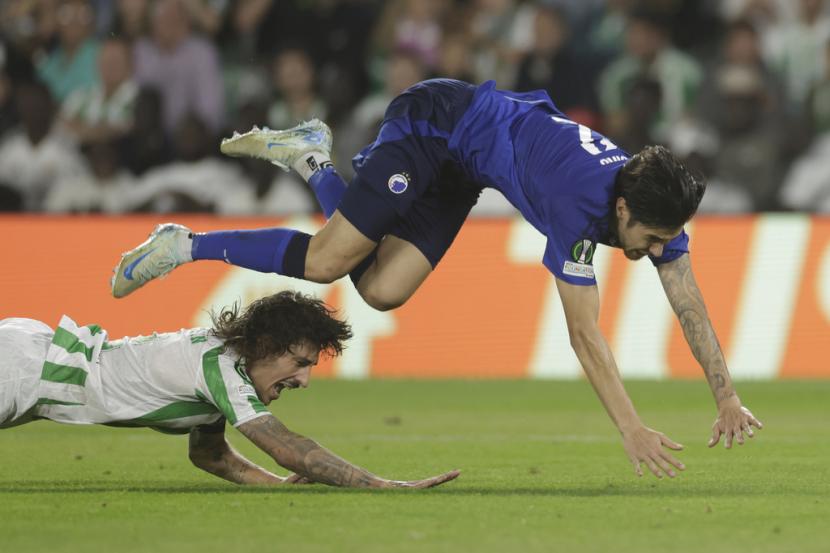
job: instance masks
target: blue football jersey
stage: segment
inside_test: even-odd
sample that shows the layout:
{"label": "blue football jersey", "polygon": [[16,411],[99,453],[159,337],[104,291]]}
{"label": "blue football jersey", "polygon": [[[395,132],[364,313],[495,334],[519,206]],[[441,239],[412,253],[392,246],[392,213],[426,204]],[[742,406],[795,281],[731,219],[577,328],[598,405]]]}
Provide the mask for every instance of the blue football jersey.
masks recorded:
{"label": "blue football jersey", "polygon": [[[522,93],[496,90],[493,80],[479,86],[469,107],[454,129],[449,140],[449,148],[470,176],[483,186],[498,189],[548,241],[542,262],[555,276],[568,283],[580,285],[593,285],[596,281],[591,261],[597,244],[609,244],[609,225],[615,200],[614,187],[616,175],[630,156],[602,135],[569,119],[558,110],[545,91]],[[662,257],[651,259],[655,266],[675,259],[688,251],[688,236],[682,232],[665,246]]]}

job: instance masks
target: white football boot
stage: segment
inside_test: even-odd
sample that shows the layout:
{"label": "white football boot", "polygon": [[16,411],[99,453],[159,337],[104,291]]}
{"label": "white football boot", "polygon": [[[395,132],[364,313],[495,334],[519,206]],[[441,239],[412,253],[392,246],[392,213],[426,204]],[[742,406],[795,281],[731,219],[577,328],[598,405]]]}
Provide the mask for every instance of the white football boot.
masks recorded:
{"label": "white football boot", "polygon": [[296,161],[305,154],[311,152],[319,152],[329,155],[332,145],[332,133],[328,126],[317,118],[285,130],[272,130],[266,127],[261,128],[254,126],[252,130],[243,134],[236,133],[230,138],[223,139],[220,146],[221,153],[234,157],[251,157],[266,160],[288,172]]}
{"label": "white football boot", "polygon": [[146,241],[135,248],[123,254],[119,263],[116,267],[111,282],[112,295],[117,299],[128,295],[151,280],[165,275],[181,264],[192,261],[190,250],[191,240],[191,230],[183,225],[167,223],[157,226]]}

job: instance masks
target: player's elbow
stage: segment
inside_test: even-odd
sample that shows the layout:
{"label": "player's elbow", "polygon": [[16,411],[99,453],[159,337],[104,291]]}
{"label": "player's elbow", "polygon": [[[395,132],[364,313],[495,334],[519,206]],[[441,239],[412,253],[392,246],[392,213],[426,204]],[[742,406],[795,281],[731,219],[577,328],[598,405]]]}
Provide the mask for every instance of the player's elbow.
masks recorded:
{"label": "player's elbow", "polygon": [[205,471],[212,472],[207,468],[212,466],[212,464],[209,457],[205,455],[203,451],[191,449],[188,453],[189,460],[194,466]]}
{"label": "player's elbow", "polygon": [[208,450],[204,448],[195,448],[191,447],[188,452],[189,459],[194,466],[215,475],[222,462],[223,455],[221,451]]}
{"label": "player's elbow", "polygon": [[211,464],[210,459],[203,450],[191,448],[187,453],[187,457],[194,466],[203,470],[208,470],[205,468]]}

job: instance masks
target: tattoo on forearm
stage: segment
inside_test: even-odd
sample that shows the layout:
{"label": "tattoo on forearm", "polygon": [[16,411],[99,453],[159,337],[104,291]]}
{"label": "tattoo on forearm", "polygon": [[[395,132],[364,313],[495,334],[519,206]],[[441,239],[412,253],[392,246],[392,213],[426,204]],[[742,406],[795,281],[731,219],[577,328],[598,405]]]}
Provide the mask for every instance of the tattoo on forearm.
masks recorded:
{"label": "tattoo on forearm", "polygon": [[382,487],[385,481],[369,472],[346,461],[310,439],[288,430],[283,424],[273,417],[261,417],[238,427],[244,434],[256,444],[267,451],[284,466],[317,482],[335,486],[352,487]]}
{"label": "tattoo on forearm", "polygon": [[688,255],[684,255],[680,258],[659,267],[659,272],[665,292],[678,318],[686,339],[694,356],[701,365],[717,402],[734,394],[729,374],[721,348],[708,316],[702,295],[694,279]]}

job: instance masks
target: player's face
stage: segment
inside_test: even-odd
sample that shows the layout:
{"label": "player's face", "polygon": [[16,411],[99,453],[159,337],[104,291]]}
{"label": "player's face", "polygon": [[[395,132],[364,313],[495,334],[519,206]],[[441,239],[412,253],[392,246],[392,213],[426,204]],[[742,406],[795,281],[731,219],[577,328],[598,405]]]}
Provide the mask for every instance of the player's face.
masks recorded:
{"label": "player's face", "polygon": [[638,260],[650,254],[655,257],[662,256],[665,245],[672,239],[682,232],[682,227],[675,229],[663,229],[646,226],[641,223],[631,221],[631,216],[624,199],[619,198],[617,204],[617,229],[619,245],[623,250],[626,257],[631,260]]}
{"label": "player's face", "polygon": [[303,343],[291,347],[281,355],[276,355],[259,360],[248,367],[248,373],[260,400],[266,405],[279,398],[282,391],[287,388],[308,387],[311,369],[319,362],[319,350],[307,343]]}

